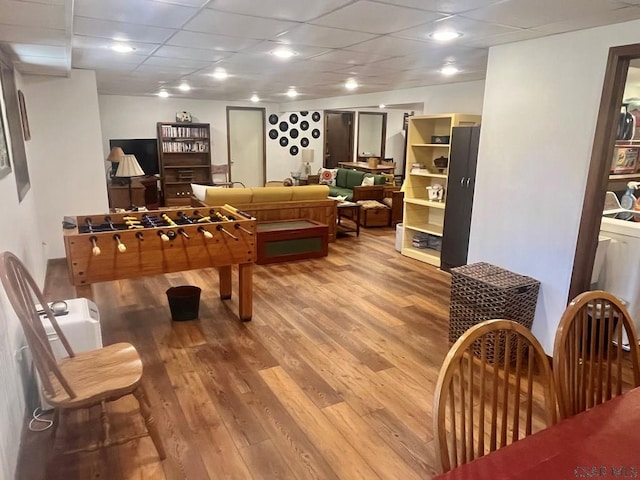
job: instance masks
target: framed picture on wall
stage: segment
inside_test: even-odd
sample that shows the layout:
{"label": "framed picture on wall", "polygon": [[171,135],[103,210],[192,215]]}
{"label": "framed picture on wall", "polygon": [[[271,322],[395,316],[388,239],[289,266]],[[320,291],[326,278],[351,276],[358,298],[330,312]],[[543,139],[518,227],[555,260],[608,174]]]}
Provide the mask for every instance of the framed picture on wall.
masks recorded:
{"label": "framed picture on wall", "polygon": [[23,93],[21,90],[18,90],[18,98],[20,111],[21,121],[23,131],[24,141],[30,141],[31,137],[27,114],[25,101]]}
{"label": "framed picture on wall", "polygon": [[0,178],[1,178],[7,175],[11,172],[11,165],[9,159],[9,154],[6,133],[6,125],[4,112],[6,111],[2,94],[3,90],[2,80],[0,76]]}

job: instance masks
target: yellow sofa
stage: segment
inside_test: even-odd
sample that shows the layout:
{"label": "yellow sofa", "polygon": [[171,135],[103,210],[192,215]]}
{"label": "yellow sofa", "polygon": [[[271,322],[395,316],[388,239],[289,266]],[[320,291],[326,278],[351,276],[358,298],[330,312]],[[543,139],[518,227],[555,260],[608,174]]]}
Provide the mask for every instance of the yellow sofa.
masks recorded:
{"label": "yellow sofa", "polygon": [[205,200],[201,202],[192,196],[192,206],[221,206],[225,204],[229,204],[252,215],[259,221],[270,221],[296,219],[310,219],[328,225],[328,242],[335,242],[336,236],[337,201],[328,198],[329,187],[325,185],[308,185],[306,186],[235,188],[224,188],[210,187],[206,189]]}

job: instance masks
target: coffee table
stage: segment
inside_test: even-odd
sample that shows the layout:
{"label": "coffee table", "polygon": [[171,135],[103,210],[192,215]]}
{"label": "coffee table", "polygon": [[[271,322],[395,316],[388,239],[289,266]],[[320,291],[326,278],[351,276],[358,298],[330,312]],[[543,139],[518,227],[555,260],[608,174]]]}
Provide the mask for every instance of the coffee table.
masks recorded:
{"label": "coffee table", "polygon": [[256,263],[260,265],[274,263],[327,256],[328,252],[328,225],[308,219],[299,219],[297,220],[286,220],[259,222],[256,224],[257,242],[257,258]]}
{"label": "coffee table", "polygon": [[[344,201],[337,204],[337,214],[338,232],[346,233],[349,232],[355,232],[357,237],[359,236],[360,226],[360,219],[361,205],[354,202]],[[342,219],[346,218],[354,224],[353,226],[346,226],[342,224]]]}

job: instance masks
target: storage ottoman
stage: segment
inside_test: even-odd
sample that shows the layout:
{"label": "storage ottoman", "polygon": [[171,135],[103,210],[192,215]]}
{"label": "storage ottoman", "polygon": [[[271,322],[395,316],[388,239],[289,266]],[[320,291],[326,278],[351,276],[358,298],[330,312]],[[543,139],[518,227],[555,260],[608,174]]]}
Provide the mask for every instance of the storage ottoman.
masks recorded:
{"label": "storage ottoman", "polygon": [[374,200],[361,200],[356,203],[361,204],[361,214],[360,216],[361,226],[366,227],[370,227],[389,226],[391,217],[391,209],[382,203]]}
{"label": "storage ottoman", "polygon": [[484,321],[492,319],[506,319],[515,321],[530,329],[534,318],[540,283],[531,277],[521,275],[487,263],[482,262],[451,269],[452,279],[450,309],[449,340],[452,344],[469,328]]}

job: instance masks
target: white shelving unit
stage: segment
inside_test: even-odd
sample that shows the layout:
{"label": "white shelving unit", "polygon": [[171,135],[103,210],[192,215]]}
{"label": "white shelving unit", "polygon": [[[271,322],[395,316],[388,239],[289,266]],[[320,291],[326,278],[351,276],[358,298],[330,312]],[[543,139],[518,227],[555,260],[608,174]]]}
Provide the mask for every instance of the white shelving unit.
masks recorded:
{"label": "white shelving unit", "polygon": [[[440,249],[420,248],[413,245],[416,235],[428,234],[442,239],[448,174],[448,168],[440,170],[434,166],[434,159],[441,157],[450,158],[450,143],[433,143],[433,136],[452,136],[452,127],[478,125],[481,119],[480,115],[454,114],[444,114],[440,115],[431,115],[413,116],[409,118],[407,138],[407,154],[404,205],[404,230],[401,254],[440,267]],[[429,201],[427,187],[436,185],[441,184],[445,189],[442,201]],[[413,169],[414,164],[423,165],[418,169]]]}

